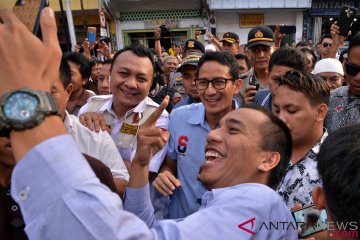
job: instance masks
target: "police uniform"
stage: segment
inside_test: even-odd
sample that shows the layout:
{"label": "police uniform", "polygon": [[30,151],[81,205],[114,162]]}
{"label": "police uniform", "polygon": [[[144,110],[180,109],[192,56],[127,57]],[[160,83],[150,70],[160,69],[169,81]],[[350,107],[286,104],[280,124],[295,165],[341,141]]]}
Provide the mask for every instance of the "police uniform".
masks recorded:
{"label": "police uniform", "polygon": [[[95,96],[89,99],[87,104],[84,105],[80,110],[79,115],[86,112],[98,112],[102,114],[105,119],[106,123],[111,129],[111,135],[123,159],[131,161],[135,154],[136,150],[136,137],[140,125],[145,122],[152,113],[160,106],[151,99],[147,97],[134,108],[128,111],[123,118],[118,118],[114,111],[112,109],[113,99],[113,95],[103,95],[101,96]],[[150,162],[149,171],[152,172],[158,172],[166,153],[167,152],[163,149],[155,155],[154,155]],[[169,119],[168,114],[165,110],[158,120],[156,126],[158,127],[167,129]]]}

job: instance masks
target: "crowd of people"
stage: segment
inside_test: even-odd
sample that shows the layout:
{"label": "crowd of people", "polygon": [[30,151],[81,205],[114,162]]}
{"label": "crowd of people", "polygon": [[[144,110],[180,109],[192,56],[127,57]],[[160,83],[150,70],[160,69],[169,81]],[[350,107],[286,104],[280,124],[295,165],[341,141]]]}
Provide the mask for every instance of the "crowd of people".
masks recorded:
{"label": "crowd of people", "polygon": [[[269,239],[297,239],[302,231],[308,232],[306,225],[296,222],[290,212],[314,205],[318,210],[326,209],[328,223],[334,226],[306,237],[314,239],[357,239],[360,225],[360,176],[360,33],[352,35],[347,51],[337,59],[337,51],[347,36],[340,36],[336,21],[331,28],[331,35],[324,35],[315,47],[305,40],[293,46],[282,46],[281,42],[284,37],[278,25],[274,32],[266,25],[259,25],[249,31],[246,45],[235,32],[226,32],[221,40],[207,31],[208,42],[205,46],[195,37],[178,46],[174,43],[167,51],[161,45],[162,33],[159,27],[154,29],[155,47],[150,49],[140,45],[127,46],[111,55],[106,42],[101,41],[90,44],[85,38],[82,51],[62,53],[56,36],[57,30],[53,11],[46,7],[41,14],[42,41],[32,35],[10,10],[0,9],[0,91],[0,233],[1,239]],[[97,43],[99,52],[93,51]]]}

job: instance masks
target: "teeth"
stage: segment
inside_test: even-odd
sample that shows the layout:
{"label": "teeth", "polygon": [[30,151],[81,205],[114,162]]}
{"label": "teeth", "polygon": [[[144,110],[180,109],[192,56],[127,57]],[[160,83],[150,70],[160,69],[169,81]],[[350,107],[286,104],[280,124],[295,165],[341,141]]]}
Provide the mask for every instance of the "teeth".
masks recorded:
{"label": "teeth", "polygon": [[223,156],[218,153],[219,152],[213,151],[209,150],[211,151],[206,151],[205,156],[206,156],[206,160],[209,161],[213,160],[215,158],[221,158],[222,160]]}

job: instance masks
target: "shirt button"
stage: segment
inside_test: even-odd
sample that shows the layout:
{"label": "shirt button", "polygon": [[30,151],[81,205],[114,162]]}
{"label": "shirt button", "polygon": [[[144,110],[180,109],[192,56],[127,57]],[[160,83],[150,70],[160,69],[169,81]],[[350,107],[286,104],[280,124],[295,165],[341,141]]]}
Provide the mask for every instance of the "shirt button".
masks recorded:
{"label": "shirt button", "polygon": [[10,196],[11,194],[11,190],[10,189],[6,191],[6,196]]}
{"label": "shirt button", "polygon": [[19,197],[21,201],[23,201],[27,200],[29,191],[30,189],[30,187],[26,187],[26,188],[20,191],[19,193]]}
{"label": "shirt button", "polygon": [[12,205],[11,208],[12,211],[14,212],[18,210],[18,206],[16,205]]}

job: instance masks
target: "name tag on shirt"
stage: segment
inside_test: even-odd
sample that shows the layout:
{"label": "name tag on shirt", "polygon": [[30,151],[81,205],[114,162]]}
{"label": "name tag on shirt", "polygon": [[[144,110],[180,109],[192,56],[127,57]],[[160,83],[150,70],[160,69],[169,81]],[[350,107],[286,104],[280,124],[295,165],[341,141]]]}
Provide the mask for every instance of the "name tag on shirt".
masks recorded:
{"label": "name tag on shirt", "polygon": [[136,135],[138,130],[139,126],[135,125],[131,125],[126,123],[123,123],[120,130],[121,133],[126,134],[132,135]]}

